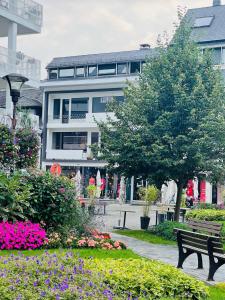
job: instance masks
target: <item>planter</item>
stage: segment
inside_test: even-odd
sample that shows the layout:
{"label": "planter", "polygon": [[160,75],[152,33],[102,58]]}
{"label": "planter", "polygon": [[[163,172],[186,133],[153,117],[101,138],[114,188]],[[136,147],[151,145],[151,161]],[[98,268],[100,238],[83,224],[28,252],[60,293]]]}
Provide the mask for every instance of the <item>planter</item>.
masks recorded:
{"label": "planter", "polygon": [[150,222],[150,217],[140,217],[141,227],[141,229],[147,230]]}
{"label": "planter", "polygon": [[94,215],[95,210],[95,206],[91,205],[89,206],[88,207],[88,211],[90,215]]}

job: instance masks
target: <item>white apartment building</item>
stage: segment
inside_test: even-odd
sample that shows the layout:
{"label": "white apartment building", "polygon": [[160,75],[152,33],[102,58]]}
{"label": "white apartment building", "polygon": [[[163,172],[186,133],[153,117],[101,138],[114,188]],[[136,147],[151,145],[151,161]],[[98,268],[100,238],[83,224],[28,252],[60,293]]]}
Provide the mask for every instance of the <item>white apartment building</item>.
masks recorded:
{"label": "white apartment building", "polygon": [[[143,64],[147,57],[155,54],[155,50],[150,49],[150,45],[142,45],[140,50],[98,54],[85,55],[70,57],[55,58],[47,65],[48,79],[41,83],[44,90],[43,109],[43,150],[42,165],[43,169],[49,169],[54,160],[60,164],[63,172],[67,174],[75,172],[79,169],[82,173],[85,184],[88,184],[88,179],[92,175],[96,176],[97,170],[99,169],[103,177],[106,177],[106,163],[102,161],[97,161],[92,155],[90,146],[96,143],[100,143],[100,133],[95,121],[106,120],[107,114],[111,115],[111,113],[106,111],[106,104],[114,97],[119,101],[124,101],[123,90],[128,81],[133,81],[137,79],[137,73],[141,72]],[[117,191],[117,180],[116,176],[112,174],[113,179],[108,179],[115,199]]]}
{"label": "white apartment building", "polygon": [[29,80],[26,85],[28,87],[32,87],[36,88],[40,86],[40,77],[41,65],[40,61],[17,50],[17,36],[20,35],[36,34],[41,32],[43,17],[43,6],[31,0],[0,0],[0,38],[8,38],[8,48],[1,46],[1,39],[0,42],[0,90],[2,91],[6,90],[6,102],[3,109],[0,112],[1,115],[7,114],[11,114],[12,110],[12,103],[8,87],[5,80],[1,79],[6,75],[12,73],[16,73],[27,77]]}

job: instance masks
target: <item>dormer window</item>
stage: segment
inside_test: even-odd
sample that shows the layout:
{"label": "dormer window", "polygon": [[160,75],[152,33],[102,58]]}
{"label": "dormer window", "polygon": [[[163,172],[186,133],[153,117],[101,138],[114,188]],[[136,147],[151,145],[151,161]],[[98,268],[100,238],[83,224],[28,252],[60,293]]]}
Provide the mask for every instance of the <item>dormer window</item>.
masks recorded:
{"label": "dormer window", "polygon": [[208,27],[212,24],[214,17],[212,16],[207,16],[209,17],[204,17],[196,18],[194,24],[193,28],[194,27],[195,28]]}

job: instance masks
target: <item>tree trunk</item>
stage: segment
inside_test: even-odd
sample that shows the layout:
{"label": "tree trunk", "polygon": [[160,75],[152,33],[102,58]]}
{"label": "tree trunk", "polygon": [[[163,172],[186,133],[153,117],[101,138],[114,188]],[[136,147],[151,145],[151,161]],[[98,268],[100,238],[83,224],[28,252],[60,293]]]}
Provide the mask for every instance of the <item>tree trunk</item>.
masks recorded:
{"label": "tree trunk", "polygon": [[181,205],[182,197],[182,193],[184,185],[182,181],[178,181],[177,186],[177,199],[175,209],[174,221],[175,221],[179,222],[179,218]]}

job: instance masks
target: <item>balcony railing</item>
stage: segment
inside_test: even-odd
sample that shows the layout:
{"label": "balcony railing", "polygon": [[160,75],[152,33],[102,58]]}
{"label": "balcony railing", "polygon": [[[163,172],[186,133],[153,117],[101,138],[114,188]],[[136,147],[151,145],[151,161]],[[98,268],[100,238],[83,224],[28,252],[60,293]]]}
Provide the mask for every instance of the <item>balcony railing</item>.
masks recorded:
{"label": "balcony railing", "polygon": [[17,73],[22,75],[28,78],[33,84],[31,85],[34,85],[34,81],[38,86],[40,79],[41,65],[40,61],[26,55],[21,52],[15,52],[6,48],[0,46],[0,77],[2,77],[7,74],[13,73]]}
{"label": "balcony railing", "polygon": [[8,12],[20,17],[38,26],[42,26],[43,18],[43,6],[31,0],[0,0],[0,8],[2,8],[8,11]]}

